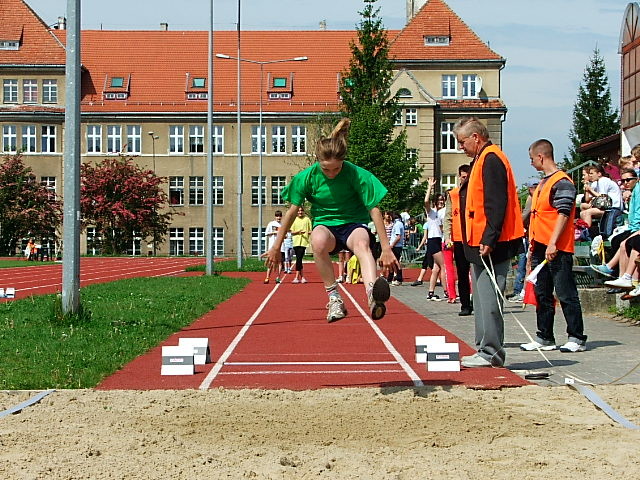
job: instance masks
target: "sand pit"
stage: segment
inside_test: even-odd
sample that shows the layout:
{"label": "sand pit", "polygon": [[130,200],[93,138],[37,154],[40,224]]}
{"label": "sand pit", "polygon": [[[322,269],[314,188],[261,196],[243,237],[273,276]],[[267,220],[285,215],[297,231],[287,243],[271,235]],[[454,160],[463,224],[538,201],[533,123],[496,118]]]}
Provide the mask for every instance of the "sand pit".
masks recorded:
{"label": "sand pit", "polygon": [[[246,478],[263,479],[405,479],[428,478],[471,479],[486,478],[499,479],[640,478],[640,431],[621,428],[578,393],[566,387],[527,387],[482,392],[463,388],[387,389],[328,389],[302,392],[249,390],[175,391],[58,391],[20,413],[0,419],[0,479],[190,479]],[[622,415],[640,425],[640,386],[634,385],[595,387],[596,392]],[[17,404],[33,394],[24,392],[1,392],[0,411]]]}

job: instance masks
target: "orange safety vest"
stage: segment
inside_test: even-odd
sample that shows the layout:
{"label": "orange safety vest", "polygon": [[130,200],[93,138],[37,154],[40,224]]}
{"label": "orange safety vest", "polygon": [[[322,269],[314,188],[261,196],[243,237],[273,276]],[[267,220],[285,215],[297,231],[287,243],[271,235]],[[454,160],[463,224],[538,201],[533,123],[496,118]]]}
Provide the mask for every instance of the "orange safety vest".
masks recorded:
{"label": "orange safety vest", "polygon": [[[486,228],[486,219],[484,206],[485,186],[483,182],[483,166],[487,155],[493,152],[502,162],[507,172],[507,204],[502,227],[498,242],[504,242],[518,239],[524,236],[524,230],[519,200],[517,195],[515,179],[511,166],[506,156],[498,146],[492,144],[485,148],[475,162],[469,175],[465,210],[466,232],[466,239],[469,246],[478,247]],[[492,187],[488,185],[488,190]]]}
{"label": "orange safety vest", "polygon": [[[557,211],[549,201],[552,188],[561,179],[565,178],[573,183],[570,177],[564,172],[558,171],[548,178],[546,182],[542,185],[542,190],[539,185],[535,191],[532,198],[529,232],[529,239],[541,244],[548,245],[559,215]],[[569,220],[565,228],[556,241],[556,247],[558,250],[570,253],[574,253],[574,229],[572,228],[572,222]],[[575,214],[575,205],[574,204],[568,219],[574,219]]]}
{"label": "orange safety vest", "polygon": [[451,202],[451,240],[460,242],[463,238],[462,235],[460,213],[460,202],[459,187],[449,190],[449,195]]}

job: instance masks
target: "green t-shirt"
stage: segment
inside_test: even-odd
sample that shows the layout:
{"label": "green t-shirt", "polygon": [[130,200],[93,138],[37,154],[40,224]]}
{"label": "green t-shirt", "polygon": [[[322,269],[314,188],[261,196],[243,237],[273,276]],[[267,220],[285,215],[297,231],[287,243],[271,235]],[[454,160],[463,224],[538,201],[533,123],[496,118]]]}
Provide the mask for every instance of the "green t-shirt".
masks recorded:
{"label": "green t-shirt", "polygon": [[370,219],[369,211],[378,205],[387,192],[383,184],[370,172],[345,160],[339,174],[333,179],[326,177],[318,162],[294,176],[290,183],[283,188],[281,196],[284,200],[300,207],[307,199],[310,203],[314,226],[319,225],[334,226],[352,223],[360,223],[367,224]]}

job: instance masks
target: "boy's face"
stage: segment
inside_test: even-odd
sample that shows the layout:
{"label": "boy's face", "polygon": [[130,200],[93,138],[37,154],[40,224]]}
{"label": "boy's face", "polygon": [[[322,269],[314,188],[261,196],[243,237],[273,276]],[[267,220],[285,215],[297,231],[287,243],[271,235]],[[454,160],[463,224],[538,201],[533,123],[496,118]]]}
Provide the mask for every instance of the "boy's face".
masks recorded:
{"label": "boy's face", "polygon": [[282,220],[282,215],[275,215],[275,219],[278,223],[279,222]]}

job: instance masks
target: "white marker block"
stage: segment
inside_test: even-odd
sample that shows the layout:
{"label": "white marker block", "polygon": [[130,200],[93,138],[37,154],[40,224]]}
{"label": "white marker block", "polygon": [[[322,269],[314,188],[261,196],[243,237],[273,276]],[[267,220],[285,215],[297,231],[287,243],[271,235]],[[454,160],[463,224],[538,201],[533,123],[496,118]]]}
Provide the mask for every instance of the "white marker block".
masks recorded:
{"label": "white marker block", "polygon": [[5,292],[6,299],[7,298],[15,298],[15,288],[11,287],[8,287]]}
{"label": "white marker block", "polygon": [[416,344],[416,363],[427,363],[427,346],[431,344],[440,344],[445,343],[445,336],[415,336]]}
{"label": "white marker block", "polygon": [[161,375],[194,375],[195,371],[193,349],[191,346],[162,346],[162,360]]}
{"label": "white marker block", "polygon": [[5,290],[4,288],[0,288],[0,298],[5,298],[6,295]]}
{"label": "white marker block", "polygon": [[459,343],[441,343],[439,344],[432,344],[428,346],[427,353],[427,371],[460,371]]}
{"label": "white marker block", "polygon": [[179,346],[189,347],[193,348],[194,361],[195,365],[203,365],[207,363],[211,363],[210,352],[208,344],[208,338],[179,338]]}

